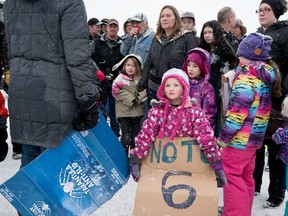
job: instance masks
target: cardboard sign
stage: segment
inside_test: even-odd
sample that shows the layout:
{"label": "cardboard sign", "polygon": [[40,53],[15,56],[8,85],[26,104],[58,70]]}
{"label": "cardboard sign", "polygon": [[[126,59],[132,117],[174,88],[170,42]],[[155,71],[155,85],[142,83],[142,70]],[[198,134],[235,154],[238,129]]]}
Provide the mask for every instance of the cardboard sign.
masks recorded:
{"label": "cardboard sign", "polygon": [[128,180],[129,176],[129,167],[127,154],[120,143],[101,114],[100,120],[96,127],[92,129],[80,132],[74,131],[63,141],[59,147],[52,149],[46,151],[33,161],[18,172],[10,179],[0,186],[0,192],[23,216],[27,215],[48,216],[71,216],[90,215],[105,202],[111,198]]}
{"label": "cardboard sign", "polygon": [[200,149],[195,140],[188,137],[183,138],[176,138],[163,148],[162,143],[167,143],[168,137],[159,142],[158,138],[151,146],[148,156],[142,161],[141,174],[137,187],[133,215],[148,215],[159,216],[163,215],[168,216],[182,215],[205,216],[216,216],[218,209],[218,193],[216,179],[214,171],[203,153]]}

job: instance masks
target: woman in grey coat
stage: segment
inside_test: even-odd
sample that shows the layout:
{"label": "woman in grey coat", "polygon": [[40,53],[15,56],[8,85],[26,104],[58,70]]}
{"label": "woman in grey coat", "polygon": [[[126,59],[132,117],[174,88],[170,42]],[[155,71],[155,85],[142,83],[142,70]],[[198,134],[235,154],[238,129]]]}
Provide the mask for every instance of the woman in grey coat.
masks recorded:
{"label": "woman in grey coat", "polygon": [[75,130],[84,130],[95,126],[98,121],[98,115],[96,103],[98,96],[95,83],[95,70],[90,57],[90,47],[88,38],[87,21],[85,8],[83,0],[7,0],[4,4],[4,14],[5,26],[10,62],[10,79],[8,107],[9,107],[11,137],[13,142],[21,143],[23,148],[22,161],[22,167],[29,163],[46,149],[58,146],[73,129],[73,121]]}

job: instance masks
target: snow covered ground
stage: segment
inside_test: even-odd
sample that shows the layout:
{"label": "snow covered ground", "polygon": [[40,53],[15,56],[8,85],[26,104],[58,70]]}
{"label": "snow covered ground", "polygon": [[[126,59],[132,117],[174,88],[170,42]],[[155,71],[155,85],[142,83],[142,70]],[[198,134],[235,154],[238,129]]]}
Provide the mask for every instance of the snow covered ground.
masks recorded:
{"label": "snow covered ground", "polygon": [[[136,188],[137,184],[136,184],[131,177],[128,182],[119,192],[115,194],[113,198],[101,206],[92,216],[128,216],[132,215],[134,203]],[[263,184],[261,194],[255,197],[254,198],[253,210],[252,215],[255,216],[283,216],[285,208],[285,203],[282,203],[281,206],[275,209],[266,209],[262,207],[265,201],[268,197],[267,189],[269,181],[269,173],[265,171],[263,178]],[[12,147],[9,136],[8,140],[9,144],[9,151],[7,157],[4,161],[0,163],[0,185],[14,175],[18,170],[20,166],[20,160],[12,160]],[[17,212],[9,202],[0,194],[0,216],[17,216]],[[219,194],[220,206],[222,203],[222,191],[223,190],[219,189]],[[288,193],[286,193],[286,198],[288,198]],[[8,97],[4,92],[6,98]]]}

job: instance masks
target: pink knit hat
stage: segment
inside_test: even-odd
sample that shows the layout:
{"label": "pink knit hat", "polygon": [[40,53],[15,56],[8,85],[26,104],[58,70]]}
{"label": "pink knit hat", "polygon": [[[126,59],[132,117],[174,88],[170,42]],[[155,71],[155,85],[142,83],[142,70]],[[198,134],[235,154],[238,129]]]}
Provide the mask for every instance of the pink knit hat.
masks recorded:
{"label": "pink knit hat", "polygon": [[173,131],[171,135],[169,140],[164,146],[174,139],[175,137],[178,126],[182,118],[182,115],[184,107],[188,99],[189,100],[190,100],[189,93],[189,88],[190,90],[189,83],[189,79],[186,73],[180,69],[173,68],[164,73],[160,87],[159,87],[157,92],[157,96],[160,100],[165,102],[165,105],[163,117],[163,122],[162,122],[159,134],[159,139],[163,139],[165,135],[165,127],[167,119],[168,114],[169,102],[168,98],[166,97],[164,92],[165,84],[166,80],[170,78],[174,78],[178,80],[181,84],[183,87],[182,101],[181,105],[180,110],[176,124],[172,131]]}

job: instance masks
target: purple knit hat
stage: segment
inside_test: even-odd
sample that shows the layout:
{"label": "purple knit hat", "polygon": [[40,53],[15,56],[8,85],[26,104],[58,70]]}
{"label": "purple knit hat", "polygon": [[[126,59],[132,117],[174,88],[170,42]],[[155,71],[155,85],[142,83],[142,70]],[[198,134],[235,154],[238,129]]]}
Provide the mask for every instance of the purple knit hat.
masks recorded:
{"label": "purple knit hat", "polygon": [[173,68],[164,73],[160,87],[159,87],[157,92],[157,96],[160,100],[165,102],[165,105],[163,117],[163,122],[162,122],[159,134],[159,139],[163,139],[165,135],[165,127],[168,115],[169,101],[164,92],[165,84],[166,80],[169,78],[174,78],[178,80],[181,84],[183,87],[182,101],[179,114],[177,119],[176,124],[172,131],[173,131],[171,135],[169,140],[164,146],[170,141],[172,141],[175,137],[178,126],[182,118],[182,115],[184,107],[187,101],[187,99],[190,99],[189,94],[189,88],[190,90],[189,83],[189,79],[186,73],[180,69]]}
{"label": "purple knit hat", "polygon": [[269,36],[258,33],[251,33],[245,38],[241,42],[238,47],[237,54],[239,57],[243,57],[250,60],[255,61],[265,61],[271,59],[271,57],[269,53],[271,50],[272,38]]}

